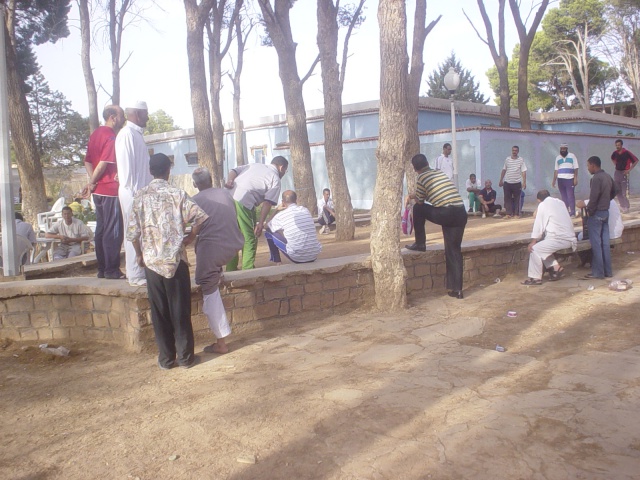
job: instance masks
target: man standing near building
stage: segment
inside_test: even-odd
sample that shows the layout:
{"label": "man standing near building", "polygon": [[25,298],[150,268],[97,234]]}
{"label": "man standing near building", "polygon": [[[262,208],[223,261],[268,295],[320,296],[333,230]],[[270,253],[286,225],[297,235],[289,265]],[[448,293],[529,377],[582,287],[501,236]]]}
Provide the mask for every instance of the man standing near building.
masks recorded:
{"label": "man standing near building", "polygon": [[542,284],[543,266],[545,271],[549,271],[551,281],[557,280],[563,276],[563,269],[554,257],[554,252],[567,248],[571,248],[575,251],[577,242],[571,218],[563,201],[552,197],[547,190],[540,190],[537,195],[538,207],[531,236],[532,240],[527,247],[530,254],[528,269],[528,279],[522,282],[523,285],[533,286]]}
{"label": "man standing near building", "polygon": [[[144,270],[153,326],[159,351],[158,366],[165,371],[176,365],[188,369],[197,362],[194,352],[194,340],[191,319],[191,288],[188,262],[185,249],[196,237],[204,221],[208,218],[205,212],[193,202],[183,190],[171,186],[168,181],[172,164],[167,156],[160,153],[152,156],[149,162],[149,169],[153,179],[149,185],[141,189],[135,194],[127,228],[127,239],[131,242],[136,254],[137,265]],[[192,225],[191,232],[185,236],[185,227],[188,223]]]}
{"label": "man standing near building", "polygon": [[576,204],[575,197],[575,188],[578,183],[578,161],[574,154],[568,152],[568,145],[564,143],[560,145],[560,154],[556,157],[554,175],[551,187],[555,188],[557,182],[561,197],[569,212],[570,216],[574,217]]}
{"label": "man standing near building", "polygon": [[209,325],[217,340],[215,343],[204,348],[205,353],[212,353],[223,354],[229,352],[224,338],[230,334],[231,330],[219,290],[219,285],[222,275],[222,268],[234,257],[244,244],[244,238],[239,229],[234,201],[228,191],[217,188],[212,188],[212,179],[209,171],[205,168],[200,167],[195,170],[192,175],[194,185],[200,192],[193,197],[194,202],[210,217],[202,224],[195,247],[196,257],[196,264],[195,283],[201,286],[203,297],[203,312],[207,317]]}
{"label": "man standing near building", "polygon": [[83,191],[83,197],[87,197],[92,193],[96,212],[95,249],[98,266],[97,278],[118,279],[126,277],[120,270],[120,254],[124,237],[122,214],[118,194],[117,167],[115,149],[116,136],[125,123],[124,112],[118,105],[108,105],[103,111],[105,125],[97,128],[90,136],[85,159],[85,167],[90,180]]}
{"label": "man standing near building", "polygon": [[509,219],[514,217],[520,219],[521,201],[521,197],[522,191],[526,189],[526,174],[527,168],[525,164],[524,159],[519,156],[519,146],[513,146],[511,156],[506,158],[499,182],[499,186],[504,188],[504,198],[506,214],[504,218]]}
{"label": "man standing near building", "polygon": [[315,261],[322,248],[317,238],[313,219],[308,209],[302,206],[297,205],[297,196],[294,191],[288,190],[282,193],[282,208],[269,223],[265,234],[271,254],[270,261],[277,264],[281,263],[280,251],[294,263],[306,263]]}
{"label": "man standing near building", "polygon": [[611,154],[611,159],[615,166],[614,179],[617,191],[617,198],[620,205],[621,212],[624,214],[628,213],[630,205],[627,196],[629,176],[630,172],[638,163],[638,158],[632,153],[624,148],[622,139],[615,140],[615,151]]}
{"label": "man standing near building", "polygon": [[329,234],[330,230],[329,226],[335,222],[335,209],[333,201],[330,197],[330,193],[331,193],[329,188],[325,188],[323,191],[323,196],[318,202],[318,215],[319,213],[318,223],[323,227],[320,233],[325,234]]}
{"label": "man standing near building", "polygon": [[463,298],[462,288],[463,280],[463,257],[461,251],[461,245],[467,220],[467,215],[462,198],[452,183],[443,172],[430,169],[426,158],[422,153],[412,157],[412,166],[417,173],[416,192],[408,197],[417,201],[413,208],[415,235],[415,243],[405,247],[409,250],[418,251],[426,251],[426,240],[425,221],[428,220],[442,226],[446,266],[446,287],[449,291],[448,295],[459,299]]}
{"label": "man standing near building", "polygon": [[[230,170],[225,187],[234,190],[232,194],[236,207],[238,224],[245,240],[242,252],[242,270],[253,269],[257,246],[257,239],[261,234],[264,228],[264,224],[272,207],[278,204],[281,186],[281,179],[286,173],[288,166],[288,162],[283,156],[278,156],[272,159],[271,165],[257,164],[257,163],[240,166]],[[227,271],[237,270],[238,264],[237,254],[227,265]],[[256,210],[257,206],[261,206],[260,218],[256,223]]]}
{"label": "man standing near building", "polygon": [[616,196],[616,186],[613,180],[601,167],[601,161],[599,157],[593,156],[587,160],[587,166],[589,173],[593,175],[591,180],[589,201],[587,205],[588,219],[587,223],[592,252],[591,273],[585,276],[586,279],[601,279],[613,276],[610,248],[610,235],[608,222],[610,201]]}
{"label": "man standing near building", "polygon": [[[123,222],[125,226],[129,225],[129,217],[135,193],[149,184],[152,178],[149,172],[149,153],[143,137],[143,133],[148,120],[148,111],[146,102],[138,101],[133,106],[126,109],[127,124],[121,129],[116,138],[116,157],[119,186],[118,195],[122,212]],[[136,253],[130,241],[125,240],[126,275],[130,285],[135,286],[144,286],[146,282],[143,269],[136,262]]]}
{"label": "man standing near building", "polygon": [[438,156],[435,162],[434,169],[444,172],[449,180],[453,181],[454,172],[453,169],[453,161],[450,155],[451,155],[452,149],[451,144],[445,143],[443,146],[442,155]]}

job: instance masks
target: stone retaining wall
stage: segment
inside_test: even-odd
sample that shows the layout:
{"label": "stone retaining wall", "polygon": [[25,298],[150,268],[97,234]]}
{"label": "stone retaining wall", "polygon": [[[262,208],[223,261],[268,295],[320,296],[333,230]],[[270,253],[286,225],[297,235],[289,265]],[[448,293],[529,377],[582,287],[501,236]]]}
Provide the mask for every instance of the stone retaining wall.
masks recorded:
{"label": "stone retaining wall", "polygon": [[[61,343],[69,339],[114,342],[136,351],[154,343],[146,289],[130,286],[126,283],[86,277],[6,282],[0,289],[0,336],[16,340]],[[310,264],[280,266],[226,274],[221,291],[226,310],[235,332],[265,328],[278,319],[293,321],[303,320],[313,315],[326,315],[373,305],[374,291],[370,259],[368,255],[323,260]],[[515,236],[465,243],[463,248],[465,289],[511,273],[520,273],[525,277],[528,258],[527,245],[530,241],[526,235]],[[410,252],[403,257],[407,272],[407,291],[409,295],[424,295],[425,290],[444,291],[445,259],[442,245],[428,247],[425,253]],[[640,220],[626,224],[622,244],[615,247],[614,254],[620,255],[630,251],[640,251]],[[196,334],[208,332],[206,317],[202,314],[202,298],[199,287],[192,288],[192,318]]]}

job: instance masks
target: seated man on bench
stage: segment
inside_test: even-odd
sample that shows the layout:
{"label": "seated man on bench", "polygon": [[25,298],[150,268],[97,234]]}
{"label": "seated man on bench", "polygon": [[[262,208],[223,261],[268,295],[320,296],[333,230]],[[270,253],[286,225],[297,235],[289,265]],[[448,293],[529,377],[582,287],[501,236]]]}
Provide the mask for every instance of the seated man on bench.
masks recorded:
{"label": "seated man on bench", "polygon": [[308,208],[296,205],[297,197],[295,192],[290,189],[282,193],[282,205],[278,207],[279,211],[268,224],[265,234],[271,254],[270,261],[279,265],[281,261],[280,251],[294,263],[306,263],[315,261],[322,248],[317,238],[314,222]]}
{"label": "seated man on bench", "polygon": [[548,190],[540,190],[537,195],[538,207],[531,236],[532,240],[528,246],[530,254],[528,270],[528,279],[521,283],[525,286],[542,285],[543,266],[549,273],[551,282],[557,280],[563,276],[563,269],[554,257],[554,252],[567,248],[576,249],[577,242],[574,231],[573,224],[565,205],[561,200],[551,197]]}

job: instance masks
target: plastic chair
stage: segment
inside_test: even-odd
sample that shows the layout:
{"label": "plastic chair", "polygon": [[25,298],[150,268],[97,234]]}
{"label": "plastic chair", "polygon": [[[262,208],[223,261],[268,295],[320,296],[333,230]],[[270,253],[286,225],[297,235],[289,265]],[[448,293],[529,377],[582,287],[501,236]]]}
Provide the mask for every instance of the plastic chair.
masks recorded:
{"label": "plastic chair", "polygon": [[59,197],[53,205],[50,211],[37,214],[37,221],[40,232],[46,233],[50,227],[53,222],[61,218],[62,218],[62,209],[65,205],[65,201],[64,197]]}
{"label": "plastic chair", "polygon": [[[25,237],[21,235],[16,235],[15,256],[17,265],[21,267],[31,263],[31,251],[33,247],[30,241]],[[4,266],[3,265],[1,251],[0,252],[0,267]]]}

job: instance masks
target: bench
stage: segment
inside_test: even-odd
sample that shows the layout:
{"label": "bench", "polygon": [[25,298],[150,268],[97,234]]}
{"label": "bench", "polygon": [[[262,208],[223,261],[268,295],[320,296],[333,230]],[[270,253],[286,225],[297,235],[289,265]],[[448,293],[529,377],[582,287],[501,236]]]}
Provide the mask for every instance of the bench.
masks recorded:
{"label": "bench", "polygon": [[[580,260],[580,267],[583,267],[587,264],[591,264],[592,257],[591,250],[591,245],[589,239],[585,240],[581,240],[577,242],[577,247],[575,251],[570,248],[566,248],[556,252],[555,251],[556,255],[568,257],[574,255],[572,254],[577,254]],[[622,238],[619,237],[614,239],[610,239],[610,246],[612,250],[615,245],[622,244]]]}
{"label": "bench", "polygon": [[[581,240],[577,242],[577,247],[575,251],[570,248],[565,248],[554,253],[561,255],[570,255],[574,253],[583,251],[587,251],[591,249],[591,245],[589,240]],[[618,237],[609,241],[611,246],[617,245],[622,243],[622,238]]]}

